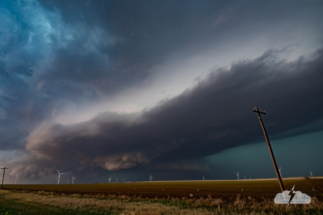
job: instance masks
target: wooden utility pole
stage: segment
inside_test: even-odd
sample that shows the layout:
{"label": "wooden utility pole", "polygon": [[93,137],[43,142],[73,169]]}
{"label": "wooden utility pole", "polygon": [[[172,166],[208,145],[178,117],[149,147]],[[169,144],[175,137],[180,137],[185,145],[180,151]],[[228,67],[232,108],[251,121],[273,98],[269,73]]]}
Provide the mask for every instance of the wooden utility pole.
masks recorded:
{"label": "wooden utility pole", "polygon": [[3,176],[1,190],[3,187],[3,185],[5,173],[5,169],[10,169],[5,167],[0,169],[3,169]]}
{"label": "wooden utility pole", "polygon": [[283,193],[285,189],[283,183],[282,179],[281,178],[281,174],[280,176],[279,171],[276,162],[271,146],[266,130],[261,117],[261,114],[266,114],[266,112],[264,111],[259,111],[258,107],[255,106],[253,109],[254,112],[257,112],[258,117],[262,128],[264,133],[265,138],[267,143],[267,145],[269,149],[272,160],[277,177],[279,181],[280,186],[282,193]]}

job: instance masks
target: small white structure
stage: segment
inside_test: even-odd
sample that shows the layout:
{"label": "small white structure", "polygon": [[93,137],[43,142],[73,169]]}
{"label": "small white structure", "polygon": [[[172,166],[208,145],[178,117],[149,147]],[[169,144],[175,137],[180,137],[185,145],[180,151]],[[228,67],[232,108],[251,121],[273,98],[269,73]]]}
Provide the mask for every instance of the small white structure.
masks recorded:
{"label": "small white structure", "polygon": [[73,177],[72,175],[72,184],[74,184],[74,180],[78,177]]}
{"label": "small white structure", "polygon": [[59,184],[60,180],[60,178],[61,174],[65,174],[66,173],[60,173],[57,169],[58,174],[59,174],[57,178],[57,184]]}

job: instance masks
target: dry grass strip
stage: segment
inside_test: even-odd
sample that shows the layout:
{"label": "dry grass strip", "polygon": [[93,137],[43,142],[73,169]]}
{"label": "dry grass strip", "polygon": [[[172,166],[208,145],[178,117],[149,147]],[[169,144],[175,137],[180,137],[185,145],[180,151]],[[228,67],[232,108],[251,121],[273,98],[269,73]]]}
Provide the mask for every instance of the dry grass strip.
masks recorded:
{"label": "dry grass strip", "polygon": [[[185,201],[191,205],[189,208],[183,208],[176,206],[168,206],[158,202],[158,198],[156,203],[145,201],[140,197],[119,196],[111,195],[108,196],[104,195],[84,195],[74,194],[68,195],[62,194],[58,195],[52,192],[46,192],[42,191],[34,192],[22,191],[20,192],[4,190],[0,190],[0,195],[7,199],[13,199],[25,202],[29,202],[56,207],[76,209],[88,209],[112,211],[124,215],[187,215],[240,214],[251,214],[255,215],[260,214],[284,214],[288,213],[292,214],[296,212],[300,214],[310,214],[310,205],[292,205],[286,209],[286,205],[278,205],[274,204],[273,200],[264,198],[260,201],[250,197],[246,198],[242,198],[238,195],[233,202],[223,202],[222,199],[212,199],[211,195],[206,198],[194,199],[184,198],[182,199],[172,198],[168,200],[171,201],[176,202]],[[311,206],[317,211],[323,211],[323,203],[319,201],[313,196]],[[207,208],[211,208],[214,210],[207,210]]]}

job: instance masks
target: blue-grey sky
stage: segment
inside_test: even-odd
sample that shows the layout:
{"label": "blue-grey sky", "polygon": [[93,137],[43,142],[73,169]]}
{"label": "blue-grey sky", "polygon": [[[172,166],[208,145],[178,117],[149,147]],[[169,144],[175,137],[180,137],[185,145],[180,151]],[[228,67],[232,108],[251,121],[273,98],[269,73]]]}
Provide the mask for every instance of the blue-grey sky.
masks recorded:
{"label": "blue-grey sky", "polygon": [[73,174],[81,182],[105,181],[109,176],[137,180],[148,180],[150,172],[156,180],[188,179],[198,179],[204,176],[210,179],[233,179],[237,171],[255,178],[264,177],[276,177],[257,116],[251,109],[256,105],[268,113],[263,118],[277,158],[278,165],[282,167],[285,176],[303,176],[312,171],[314,175],[323,175],[320,165],[323,161],[316,153],[323,150],[323,84],[323,2],[318,0],[258,1],[139,1],[19,0],[21,1],[0,1],[0,165],[9,167],[6,183],[13,182],[17,174],[21,183],[55,183],[56,169],[69,172],[65,176],[65,181]]}

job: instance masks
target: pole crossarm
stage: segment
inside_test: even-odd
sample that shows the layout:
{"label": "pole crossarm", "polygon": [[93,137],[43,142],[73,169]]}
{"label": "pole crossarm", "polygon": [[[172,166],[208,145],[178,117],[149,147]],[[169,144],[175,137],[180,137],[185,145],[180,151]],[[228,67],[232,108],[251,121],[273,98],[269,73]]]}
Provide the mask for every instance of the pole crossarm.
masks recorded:
{"label": "pole crossarm", "polygon": [[258,107],[255,106],[253,109],[254,112],[257,112],[258,117],[262,128],[264,133],[264,134],[267,144],[272,160],[274,167],[279,183],[282,193],[283,193],[285,189],[284,186],[281,176],[278,169],[274,155],[272,149],[267,133],[261,117],[261,114],[266,114],[266,112],[264,111],[259,111]]}
{"label": "pole crossarm", "polygon": [[262,114],[266,115],[266,112],[264,111],[259,111],[258,107],[255,106],[253,109],[253,112],[257,112],[258,114]]}

